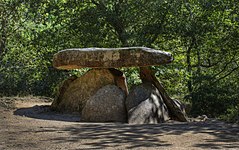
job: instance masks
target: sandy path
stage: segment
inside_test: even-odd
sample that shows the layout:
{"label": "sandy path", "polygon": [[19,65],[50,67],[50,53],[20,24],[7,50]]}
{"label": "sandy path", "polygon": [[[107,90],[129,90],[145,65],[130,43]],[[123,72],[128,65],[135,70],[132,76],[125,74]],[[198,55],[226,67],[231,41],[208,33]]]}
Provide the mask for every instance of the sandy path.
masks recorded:
{"label": "sandy path", "polygon": [[47,107],[35,106],[36,105],[49,105],[50,103],[35,101],[16,101],[16,109],[11,110],[0,107],[0,150],[17,150],[21,149],[28,150],[43,150],[47,149],[51,150],[60,149],[64,150],[67,149],[71,150],[80,149],[186,149],[239,149],[239,125],[227,124],[217,121],[196,122],[186,123],[169,123],[150,125],[134,125],[111,123],[87,123],[79,122],[79,117],[76,115],[68,115],[58,114],[48,111]]}

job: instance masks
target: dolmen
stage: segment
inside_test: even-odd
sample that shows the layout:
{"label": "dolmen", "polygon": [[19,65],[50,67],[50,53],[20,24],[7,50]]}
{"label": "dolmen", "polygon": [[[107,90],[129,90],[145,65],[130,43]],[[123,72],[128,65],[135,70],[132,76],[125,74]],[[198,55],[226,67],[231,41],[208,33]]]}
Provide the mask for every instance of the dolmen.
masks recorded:
{"label": "dolmen", "polygon": [[[100,122],[121,122],[133,124],[161,123],[169,120],[188,121],[184,108],[181,102],[177,100],[171,99],[160,82],[156,78],[153,70],[150,69],[149,66],[156,66],[172,62],[173,58],[170,53],[144,47],[125,47],[123,48],[78,48],[62,50],[55,54],[53,58],[53,66],[58,69],[73,70],[71,69],[91,68],[90,70],[80,77],[72,76],[67,79],[60,85],[58,93],[51,106],[54,110],[62,112],[77,112],[81,114],[81,121]],[[126,78],[123,72],[115,68],[121,68],[124,67],[139,67],[139,76],[142,81],[141,85],[135,85],[129,92]]]}

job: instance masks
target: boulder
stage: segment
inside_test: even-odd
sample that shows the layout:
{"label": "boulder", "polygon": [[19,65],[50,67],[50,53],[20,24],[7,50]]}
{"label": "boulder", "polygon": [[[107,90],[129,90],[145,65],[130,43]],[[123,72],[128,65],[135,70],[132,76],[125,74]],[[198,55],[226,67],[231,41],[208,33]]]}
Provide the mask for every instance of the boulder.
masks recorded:
{"label": "boulder", "polygon": [[169,120],[169,115],[168,110],[165,104],[164,103],[162,98],[157,88],[151,83],[142,83],[142,84],[135,87],[131,91],[126,99],[126,107],[128,114],[128,123],[133,124],[139,124],[156,123],[160,123]]}
{"label": "boulder", "polygon": [[115,83],[115,79],[113,74],[107,69],[92,69],[79,78],[72,78],[72,77],[64,82],[61,87],[59,91],[60,91],[58,95],[54,101],[53,102],[51,107],[55,110],[63,112],[81,112],[86,103],[87,100],[92,96],[101,88],[105,86],[110,84],[114,85]]}
{"label": "boulder", "polygon": [[153,84],[158,90],[159,91],[161,96],[162,96],[163,101],[167,107],[170,113],[170,115],[171,119],[183,122],[187,122],[188,120],[188,118],[186,114],[184,105],[179,101],[177,100],[172,99],[167,93],[165,89],[161,83],[160,83],[151,69],[147,67],[140,67],[140,77],[143,83],[148,83],[148,82]]}
{"label": "boulder", "polygon": [[126,115],[125,100],[126,96],[125,92],[118,87],[114,85],[107,85],[98,90],[96,93],[87,100],[86,104],[82,111],[81,119],[84,121],[97,122],[126,122],[127,114]]}
{"label": "boulder", "polygon": [[144,47],[127,47],[123,48],[84,48],[80,49],[80,48],[69,49],[63,50],[55,54],[53,58],[53,66],[58,69],[77,69],[86,67],[95,68],[114,68],[125,67],[148,66],[152,66],[170,63],[173,59],[170,53],[152,49]]}

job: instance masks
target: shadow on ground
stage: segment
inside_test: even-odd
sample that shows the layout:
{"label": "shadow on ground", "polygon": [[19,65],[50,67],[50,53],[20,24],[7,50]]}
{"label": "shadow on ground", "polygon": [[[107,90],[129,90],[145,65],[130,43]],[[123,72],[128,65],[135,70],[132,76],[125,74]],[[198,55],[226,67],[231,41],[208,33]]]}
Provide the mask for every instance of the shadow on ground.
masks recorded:
{"label": "shadow on ground", "polygon": [[53,111],[51,109],[49,105],[39,105],[41,106],[36,105],[35,106],[27,108],[20,108],[15,111],[14,110],[14,115],[23,116],[38,119],[49,120],[62,121],[75,122],[79,122],[80,120],[80,115],[78,114],[65,114]]}
{"label": "shadow on ground", "polygon": [[[239,126],[234,124],[227,124],[219,121],[213,120],[204,122],[195,122],[183,123],[179,122],[169,123],[156,124],[140,125],[134,125],[114,123],[87,123],[85,122],[75,123],[61,127],[56,126],[52,127],[44,127],[34,132],[39,133],[43,132],[46,133],[54,133],[58,135],[45,141],[49,141],[49,140],[55,144],[61,144],[76,145],[80,148],[82,146],[86,149],[100,149],[113,148],[117,149],[150,148],[169,148],[174,145],[171,144],[175,142],[170,140],[178,140],[186,134],[190,134],[192,139],[194,136],[207,135],[213,136],[215,138],[202,137],[203,141],[196,141],[194,145],[190,146],[194,148],[209,149],[239,149]],[[15,115],[25,116],[40,119],[50,120],[69,121],[79,121],[79,118],[73,118],[77,116],[59,114],[50,111],[49,107],[43,106],[35,106],[30,108],[23,108],[19,109],[14,112]],[[183,143],[179,147],[184,147]],[[33,132],[27,130],[24,132]],[[38,109],[42,111],[36,110]]]}
{"label": "shadow on ground", "polygon": [[[186,133],[199,134],[204,133],[214,135],[215,139],[211,139],[209,140],[205,138],[203,144],[197,144],[192,146],[199,148],[220,149],[226,149],[230,148],[239,149],[239,127],[228,126],[222,123],[217,122],[205,123],[200,123],[179,123],[169,124],[169,123],[153,125],[130,125],[114,124],[106,125],[94,124],[90,124],[72,127],[65,128],[64,131],[69,131],[73,137],[71,139],[65,138],[59,138],[53,139],[59,142],[63,142],[67,140],[77,142],[81,139],[100,139],[100,141],[86,143],[92,147],[90,148],[103,149],[112,144],[117,147],[123,144],[131,145],[128,147],[129,149],[141,147],[150,147],[171,146],[173,141],[167,141],[161,136],[168,135],[182,135]],[[180,138],[180,136],[177,137]]]}

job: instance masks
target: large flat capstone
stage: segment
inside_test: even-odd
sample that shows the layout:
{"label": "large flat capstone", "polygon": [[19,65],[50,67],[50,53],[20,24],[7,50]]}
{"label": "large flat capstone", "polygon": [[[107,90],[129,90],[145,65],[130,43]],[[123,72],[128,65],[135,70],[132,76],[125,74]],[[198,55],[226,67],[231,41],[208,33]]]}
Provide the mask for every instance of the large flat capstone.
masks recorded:
{"label": "large flat capstone", "polygon": [[123,48],[79,48],[69,49],[63,50],[55,54],[53,58],[53,66],[58,69],[77,69],[86,67],[93,68],[109,68],[130,67],[135,67],[140,66],[138,67],[147,66],[155,66],[172,62],[173,58],[171,54],[167,52],[162,51],[144,47],[127,47]]}

